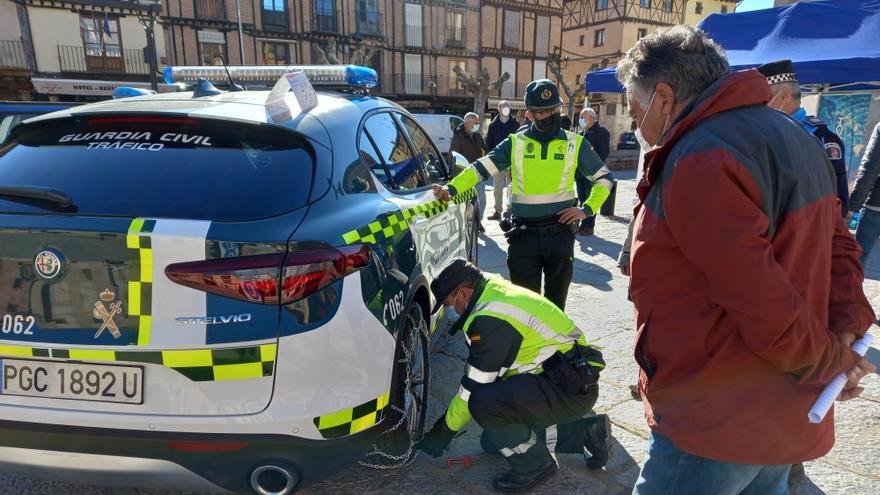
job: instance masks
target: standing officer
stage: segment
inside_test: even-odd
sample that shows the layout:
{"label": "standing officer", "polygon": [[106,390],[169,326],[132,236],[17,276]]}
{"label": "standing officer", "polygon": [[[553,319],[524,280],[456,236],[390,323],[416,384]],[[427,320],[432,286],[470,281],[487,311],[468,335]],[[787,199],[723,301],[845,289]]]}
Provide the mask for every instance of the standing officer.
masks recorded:
{"label": "standing officer", "polygon": [[849,198],[847,171],[844,155],[845,147],[841,138],[829,128],[827,124],[814,116],[808,116],[806,111],[801,105],[801,95],[799,83],[790,60],[781,60],[757,67],[758,71],[767,78],[774,96],[767,105],[788,114],[796,120],[811,134],[818,138],[823,146],[834,169],[837,180],[837,197],[841,200],[842,210],[842,216],[846,217]]}
{"label": "standing officer", "polygon": [[[579,122],[579,126],[582,135],[592,146],[599,157],[604,163],[610,153],[610,131],[598,124],[596,111],[589,107],[585,107],[580,113]],[[589,194],[592,186],[586,178],[582,177],[577,177],[576,182],[577,190],[579,201],[585,201]],[[584,236],[591,236],[594,234],[595,220],[595,215],[589,217],[582,222],[578,234]]]}
{"label": "standing officer", "polygon": [[[613,178],[588,141],[578,134],[561,129],[561,102],[556,85],[547,78],[531,82],[526,88],[525,101],[528,118],[533,124],[509,136],[485,156],[475,161],[445,186],[433,185],[434,191],[439,199],[447,201],[458,192],[468,190],[479,182],[509,168],[512,172],[511,222],[505,230],[509,241],[508,266],[512,283],[540,293],[543,273],[544,279],[544,295],[563,310],[573,271],[574,241],[579,222],[597,212],[610,193]],[[578,174],[588,178],[594,185],[582,208],[578,206],[574,177]]]}
{"label": "standing officer", "polygon": [[599,469],[607,463],[611,445],[610,422],[606,415],[585,418],[597,400],[599,373],[605,364],[600,351],[588,345],[583,334],[562,311],[544,297],[500,279],[486,278],[479,269],[462,258],[455,258],[432,283],[431,289],[437,301],[434,313],[443,305],[453,323],[450,334],[463,327],[470,350],[466,370],[458,394],[453,398],[446,412],[416,447],[435,457],[440,456],[453,438],[473,417],[483,429],[481,444],[488,453],[501,453],[511,466],[511,471],[493,479],[494,489],[504,492],[517,492],[529,489],[554,474],[558,468],[554,453],[578,453],[586,456],[588,469]]}

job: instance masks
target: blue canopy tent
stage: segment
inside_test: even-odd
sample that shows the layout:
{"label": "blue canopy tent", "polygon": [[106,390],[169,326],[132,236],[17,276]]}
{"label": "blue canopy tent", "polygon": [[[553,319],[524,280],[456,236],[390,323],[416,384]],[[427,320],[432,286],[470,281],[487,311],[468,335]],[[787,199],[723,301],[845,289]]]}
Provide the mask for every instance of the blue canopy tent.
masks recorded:
{"label": "blue canopy tent", "polygon": [[[729,62],[735,71],[782,59],[792,59],[800,84],[821,91],[846,91],[880,89],[880,0],[826,0],[817,2],[798,3],[776,8],[731,14],[714,14],[707,17],[699,26],[726,50]],[[624,91],[616,79],[616,72],[614,67],[589,73],[586,78],[586,91],[595,93],[600,92],[618,93]]]}

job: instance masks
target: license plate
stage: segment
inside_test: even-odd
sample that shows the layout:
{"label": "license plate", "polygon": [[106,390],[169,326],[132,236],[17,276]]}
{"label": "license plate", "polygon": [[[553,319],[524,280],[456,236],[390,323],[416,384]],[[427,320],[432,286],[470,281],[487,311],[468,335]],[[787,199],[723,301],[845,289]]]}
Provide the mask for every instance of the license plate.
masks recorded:
{"label": "license plate", "polygon": [[3,358],[0,362],[2,373],[0,383],[0,395],[10,395],[122,403],[143,404],[143,367],[122,365],[106,365]]}

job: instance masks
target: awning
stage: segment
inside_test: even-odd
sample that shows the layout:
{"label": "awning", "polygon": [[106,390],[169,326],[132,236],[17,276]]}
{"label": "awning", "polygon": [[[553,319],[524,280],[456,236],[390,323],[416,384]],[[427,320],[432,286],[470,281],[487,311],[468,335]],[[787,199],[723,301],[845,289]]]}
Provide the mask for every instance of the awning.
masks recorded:
{"label": "awning", "polygon": [[491,110],[497,109],[498,104],[502,101],[508,101],[511,109],[518,110],[525,109],[525,105],[523,99],[514,97],[509,98],[495,97],[488,97],[488,108]]}
{"label": "awning", "polygon": [[[110,97],[115,89],[121,86],[145,89],[150,89],[150,83],[140,82],[107,81],[99,80],[64,79],[40,78],[32,78],[32,83],[34,88],[37,93],[49,95],[103,96]],[[160,83],[158,86],[158,92],[174,92],[179,89],[174,85]]]}

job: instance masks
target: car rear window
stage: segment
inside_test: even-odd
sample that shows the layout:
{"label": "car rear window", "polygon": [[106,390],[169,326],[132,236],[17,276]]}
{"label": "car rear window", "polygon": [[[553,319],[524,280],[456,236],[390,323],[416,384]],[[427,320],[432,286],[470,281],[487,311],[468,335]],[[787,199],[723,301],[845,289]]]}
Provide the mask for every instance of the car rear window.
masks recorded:
{"label": "car rear window", "polygon": [[[59,120],[20,126],[0,151],[0,183],[5,187],[25,186],[48,187],[62,191],[71,197],[75,207],[57,212],[83,215],[183,218],[207,220],[240,221],[271,217],[297,209],[308,202],[315,165],[315,153],[303,138],[284,129],[236,122],[174,117],[114,116]],[[50,202],[0,195],[0,212],[43,212],[54,210]]]}

